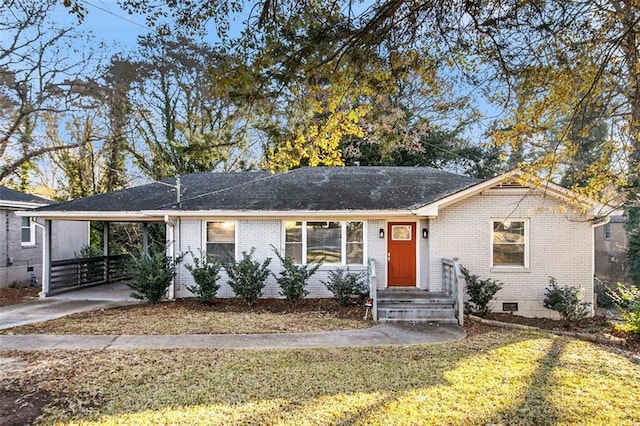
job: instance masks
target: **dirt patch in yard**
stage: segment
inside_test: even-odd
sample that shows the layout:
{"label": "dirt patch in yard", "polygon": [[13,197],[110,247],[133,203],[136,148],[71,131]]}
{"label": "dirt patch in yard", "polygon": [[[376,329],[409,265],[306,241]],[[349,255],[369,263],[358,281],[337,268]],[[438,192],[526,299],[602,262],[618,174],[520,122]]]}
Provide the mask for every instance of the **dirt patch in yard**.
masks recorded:
{"label": "dirt patch in yard", "polygon": [[21,303],[25,301],[34,300],[38,298],[38,294],[41,288],[37,287],[31,287],[17,288],[11,287],[9,288],[0,288],[0,306],[6,306]]}
{"label": "dirt patch in yard", "polygon": [[30,386],[29,379],[23,381],[23,377],[27,377],[34,378],[28,372],[30,368],[29,361],[15,357],[9,357],[0,355],[0,426],[19,426],[31,424],[42,414],[44,407],[52,401],[51,395],[47,391]]}
{"label": "dirt patch in yard", "polygon": [[51,395],[47,392],[39,390],[34,392],[29,392],[23,389],[17,390],[0,389],[0,426],[20,426],[33,424],[37,418],[41,415],[45,406],[52,400]]}

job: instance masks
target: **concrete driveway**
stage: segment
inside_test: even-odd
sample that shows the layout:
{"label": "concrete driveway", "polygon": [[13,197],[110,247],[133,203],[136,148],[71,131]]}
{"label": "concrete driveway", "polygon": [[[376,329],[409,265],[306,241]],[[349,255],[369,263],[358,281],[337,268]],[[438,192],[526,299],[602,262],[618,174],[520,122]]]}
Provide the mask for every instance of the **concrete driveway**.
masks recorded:
{"label": "concrete driveway", "polygon": [[40,322],[58,318],[75,313],[92,310],[103,309],[131,304],[141,303],[130,297],[131,290],[124,283],[114,283],[74,291],[51,297],[9,306],[0,307],[0,330],[28,324]]}

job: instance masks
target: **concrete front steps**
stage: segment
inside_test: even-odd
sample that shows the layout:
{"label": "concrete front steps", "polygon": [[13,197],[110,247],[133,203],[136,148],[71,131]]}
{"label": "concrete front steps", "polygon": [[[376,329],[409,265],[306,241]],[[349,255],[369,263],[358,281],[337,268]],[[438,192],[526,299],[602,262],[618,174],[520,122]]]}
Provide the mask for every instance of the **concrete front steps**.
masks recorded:
{"label": "concrete front steps", "polygon": [[427,322],[448,323],[458,323],[455,315],[453,298],[443,293],[430,292],[413,288],[389,288],[377,291],[377,310],[379,322],[400,322],[423,323]]}

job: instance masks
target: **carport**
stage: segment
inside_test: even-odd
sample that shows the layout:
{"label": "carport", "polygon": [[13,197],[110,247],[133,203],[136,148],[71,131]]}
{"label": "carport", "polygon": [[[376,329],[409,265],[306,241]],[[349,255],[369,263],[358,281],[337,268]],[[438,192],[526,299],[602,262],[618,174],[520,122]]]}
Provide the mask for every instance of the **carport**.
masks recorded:
{"label": "carport", "polygon": [[[79,288],[122,280],[128,277],[129,255],[114,254],[109,252],[109,242],[112,237],[110,228],[116,223],[133,223],[141,226],[142,252],[149,252],[149,238],[148,227],[153,224],[164,226],[164,245],[167,255],[171,258],[176,258],[179,248],[175,242],[180,240],[178,233],[180,226],[181,200],[196,198],[248,182],[257,178],[271,176],[265,172],[239,173],[214,173],[202,172],[164,180],[126,189],[46,206],[30,211],[29,215],[44,230],[42,295],[46,296]],[[99,222],[103,224],[103,240],[102,255],[91,258],[71,259],[52,259],[52,245],[51,236],[52,222],[57,221],[82,221]],[[175,285],[171,285],[167,296],[172,299],[175,294]]]}
{"label": "carport", "polygon": [[[191,192],[180,187],[180,179],[176,178],[128,189],[47,206],[24,213],[43,231],[43,256],[42,287],[41,298],[92,286],[117,282],[130,278],[130,254],[110,253],[113,226],[120,223],[137,225],[141,231],[142,252],[149,253],[149,226],[153,224],[164,226],[164,240],[167,256],[175,257],[175,225],[179,219],[173,218],[167,215],[148,214],[144,211],[175,208],[180,202],[180,195]],[[78,257],[70,259],[53,259],[52,225],[56,221],[86,221],[102,224],[102,255],[90,257]],[[169,297],[173,297],[173,286],[171,286]],[[191,190],[200,189],[191,184]]]}
{"label": "carport", "polygon": [[[125,223],[130,224],[134,223],[140,227],[142,232],[142,249],[144,253],[149,253],[149,237],[148,228],[150,223],[163,223],[152,220],[141,222],[123,222],[122,220],[102,221],[103,235],[102,256],[78,257],[70,259],[53,259],[51,250],[52,236],[51,229],[54,219],[45,219],[44,224],[43,265],[42,293],[45,297],[96,285],[113,283],[131,278],[130,270],[131,254],[114,254],[110,252],[112,224]],[[173,240],[168,240],[167,245]],[[170,230],[172,226],[166,226]],[[164,235],[170,235],[169,231]]]}

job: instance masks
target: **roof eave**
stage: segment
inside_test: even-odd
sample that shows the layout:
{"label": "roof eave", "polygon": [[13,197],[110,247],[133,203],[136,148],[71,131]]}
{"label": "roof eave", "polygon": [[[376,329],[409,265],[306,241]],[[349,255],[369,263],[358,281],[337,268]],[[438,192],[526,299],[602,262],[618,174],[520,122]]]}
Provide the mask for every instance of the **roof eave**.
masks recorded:
{"label": "roof eave", "polygon": [[210,209],[206,210],[159,210],[147,211],[141,212],[146,215],[163,217],[166,215],[173,217],[229,217],[289,217],[293,218],[302,217],[320,217],[324,218],[357,217],[405,216],[413,216],[414,214],[410,209],[394,210],[272,210],[219,210]]}
{"label": "roof eave", "polygon": [[5,200],[0,200],[0,208],[6,208],[29,209],[33,209],[46,206],[49,205],[44,203],[28,202],[24,202]]}
{"label": "roof eave", "polygon": [[86,221],[90,220],[107,221],[162,221],[162,216],[157,217],[153,217],[140,212],[84,211],[24,211],[15,213],[19,216],[39,217],[48,220],[69,220]]}
{"label": "roof eave", "polygon": [[330,218],[357,217],[362,218],[373,217],[406,216],[415,216],[410,209],[398,210],[280,210],[275,211],[261,210],[210,210],[154,210],[134,212],[73,211],[33,211],[18,213],[19,216],[26,216],[37,217],[50,220],[86,220],[109,221],[162,221],[165,216],[186,218],[209,217],[226,217],[230,218],[245,217],[276,218],[292,218],[307,217]]}
{"label": "roof eave", "polygon": [[458,202],[477,194],[488,188],[492,187],[501,182],[509,176],[501,175],[494,178],[484,181],[478,183],[447,196],[433,202],[417,208],[413,210],[413,213],[418,216],[423,216],[434,217],[439,215],[439,209]]}
{"label": "roof eave", "polygon": [[534,186],[542,190],[547,194],[568,201],[577,203],[581,206],[584,213],[591,217],[606,216],[616,211],[614,207],[603,204],[579,195],[568,189],[549,181],[544,181],[544,186],[537,183],[533,176],[527,174],[519,170],[513,170],[484,181],[436,201],[413,210],[414,214],[418,216],[426,216],[433,217],[438,216],[439,209],[456,203],[482,192],[510,179],[516,178],[521,179]]}

